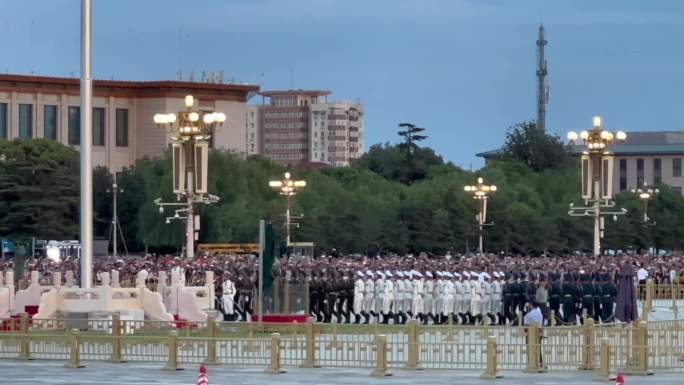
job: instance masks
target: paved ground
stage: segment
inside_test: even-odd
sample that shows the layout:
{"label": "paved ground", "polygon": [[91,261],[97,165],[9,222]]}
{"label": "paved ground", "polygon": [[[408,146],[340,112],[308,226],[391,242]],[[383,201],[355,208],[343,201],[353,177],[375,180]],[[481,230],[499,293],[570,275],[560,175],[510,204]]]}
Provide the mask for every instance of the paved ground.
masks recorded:
{"label": "paved ground", "polygon": [[[77,369],[65,369],[62,362],[43,361],[21,362],[3,359],[0,363],[0,384],[23,384],[30,385],[57,384],[61,385],[82,384],[123,385],[197,384],[197,366],[187,366],[185,371],[167,372],[160,369],[160,365],[152,364],[135,364],[131,363],[115,364],[95,362],[87,363],[85,368]],[[466,371],[395,371],[393,376],[380,379],[368,376],[369,370],[335,369],[290,369],[286,374],[274,375],[263,373],[263,368],[253,367],[216,366],[207,368],[210,385],[261,385],[265,384],[298,385],[308,384],[321,385],[368,385],[380,383],[404,385],[489,384],[493,381],[479,379],[480,372]],[[498,384],[552,385],[582,385],[595,383],[593,374],[573,372],[561,372],[530,375],[515,371],[501,373],[504,377],[494,382]],[[648,377],[626,377],[626,385],[636,384],[641,385],[655,384],[659,385],[682,384],[682,373],[657,373]]]}

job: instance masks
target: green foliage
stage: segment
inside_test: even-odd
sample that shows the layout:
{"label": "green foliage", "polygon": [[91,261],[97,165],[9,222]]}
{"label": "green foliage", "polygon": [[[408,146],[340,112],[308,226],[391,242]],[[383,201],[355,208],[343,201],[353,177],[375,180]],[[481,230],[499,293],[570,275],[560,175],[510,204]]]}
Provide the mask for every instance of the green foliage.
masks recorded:
{"label": "green foliage", "polygon": [[[476,201],[462,189],[465,184],[473,184],[479,175],[499,188],[488,202],[488,220],[495,224],[484,228],[485,245],[488,250],[524,253],[565,252],[591,249],[592,218],[568,217],[568,203],[580,204],[579,171],[576,167],[553,166],[537,172],[525,162],[506,159],[493,162],[476,173],[465,171],[445,162],[430,149],[418,148],[413,158],[425,165],[419,178],[405,169],[405,158],[398,146],[376,145],[352,167],[292,170],[296,178],[307,180],[307,186],[294,197],[292,213],[305,215],[299,222],[301,227],[293,229],[294,241],[314,241],[320,251],[327,252],[334,248],[344,253],[413,252],[426,251],[436,253],[473,251],[477,248]],[[0,235],[16,238],[76,239],[78,232],[78,154],[70,148],[53,142],[31,140],[0,143]],[[222,199],[214,206],[196,206],[201,218],[200,243],[233,243],[256,242],[258,238],[258,220],[262,218],[273,224],[276,236],[282,237],[285,202],[279,194],[268,186],[268,180],[281,178],[285,169],[261,157],[242,158],[226,151],[211,151],[209,161],[208,190]],[[173,216],[173,209],[160,214],[153,200],[159,198],[168,203],[177,200],[171,189],[171,163],[169,153],[158,159],[142,159],[120,173],[117,183],[124,192],[118,195],[118,213],[129,250],[178,251],[184,243],[184,222],[165,223],[166,216]],[[684,249],[684,199],[666,186],[660,186],[661,194],[649,204],[649,215],[658,226],[643,226],[640,203],[630,192],[616,196],[617,205],[630,211],[615,222],[607,218],[604,247],[617,249],[655,247],[666,249]],[[111,177],[105,169],[96,169],[94,175],[95,230],[98,235],[107,236],[111,219]]]}
{"label": "green foliage", "polygon": [[48,239],[76,239],[78,234],[79,202],[79,157],[77,152],[70,148],[55,142],[36,139],[28,140],[0,141],[0,236],[18,240],[34,237]]}
{"label": "green foliage", "polygon": [[544,130],[537,127],[535,122],[519,123],[509,128],[503,149],[504,158],[508,160],[518,161],[524,164],[534,171],[539,172],[549,169],[561,169],[567,167],[569,160],[569,156],[566,147],[557,135],[550,135]]}

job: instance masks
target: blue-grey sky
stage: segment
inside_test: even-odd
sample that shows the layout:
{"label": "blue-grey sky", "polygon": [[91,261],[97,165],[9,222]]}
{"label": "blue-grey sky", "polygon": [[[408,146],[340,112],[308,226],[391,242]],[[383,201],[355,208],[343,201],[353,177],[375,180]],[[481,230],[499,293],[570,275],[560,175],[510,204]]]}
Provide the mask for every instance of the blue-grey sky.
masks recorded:
{"label": "blue-grey sky", "polygon": [[[108,0],[94,0],[94,73],[97,78],[147,80],[176,78],[177,71],[225,71],[225,77],[262,85],[262,89],[315,88],[332,90],[334,99],[360,100],[366,107],[366,144],[396,141],[397,123],[407,121],[428,128],[426,143],[450,160],[466,168],[482,165],[474,153],[500,146],[508,125],[535,118],[535,43],[538,24],[542,19],[547,29],[550,95],[547,117],[547,129],[560,134],[589,126],[594,113],[602,115],[605,128],[631,130],[684,130],[684,96],[684,1],[596,0],[555,1],[541,0]],[[79,75],[80,0],[0,0],[0,34],[3,38],[0,71],[58,76]]]}

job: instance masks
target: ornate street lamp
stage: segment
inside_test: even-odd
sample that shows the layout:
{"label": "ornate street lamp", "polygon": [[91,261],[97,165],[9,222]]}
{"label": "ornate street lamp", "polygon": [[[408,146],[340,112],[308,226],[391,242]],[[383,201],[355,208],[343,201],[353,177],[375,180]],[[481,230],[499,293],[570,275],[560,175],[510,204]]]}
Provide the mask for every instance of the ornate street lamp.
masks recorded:
{"label": "ornate street lamp", "polygon": [[650,220],[647,214],[648,204],[650,200],[655,198],[656,195],[660,193],[659,189],[648,186],[645,181],[642,188],[632,189],[631,192],[633,194],[642,202],[642,207],[643,221],[646,225]]}
{"label": "ornate street lamp", "polygon": [[[285,222],[286,234],[286,245],[290,247],[291,241],[291,224],[299,227],[299,223],[292,223],[293,218],[290,213],[291,207],[291,198],[295,195],[297,190],[306,186],[306,181],[302,180],[297,181],[291,179],[291,175],[290,172],[285,172],[283,180],[279,180],[269,181],[269,186],[279,191],[280,195],[285,196],[286,202]],[[303,215],[294,217],[295,219],[299,219],[303,218]]]}
{"label": "ornate street lamp", "polygon": [[473,195],[474,199],[478,200],[479,204],[479,212],[476,218],[478,222],[479,242],[478,253],[483,254],[483,226],[488,225],[493,225],[493,222],[488,224],[486,222],[487,201],[490,195],[497,191],[497,187],[494,185],[485,185],[482,177],[478,177],[476,185],[468,185],[464,186],[464,191]]}
{"label": "ornate street lamp", "polygon": [[[160,213],[164,213],[164,206],[186,206],[186,208],[178,210],[172,219],[181,219],[179,213],[184,212],[187,226],[186,233],[186,254],[189,259],[194,259],[194,242],[198,235],[194,232],[199,229],[199,218],[193,214],[193,203],[199,203],[210,204],[218,202],[218,197],[207,193],[208,155],[209,140],[215,128],[223,124],[226,119],[225,114],[218,112],[197,111],[193,109],[195,103],[192,95],[187,95],[184,99],[186,109],[177,113],[159,114],[154,114],[154,122],[160,127],[167,128],[171,133],[173,176],[173,191],[177,196],[179,202],[185,196],[185,203],[162,203],[160,197],[154,201],[160,208]],[[167,223],[172,218],[167,218]]]}
{"label": "ornate street lamp", "polygon": [[624,208],[618,209],[612,200],[613,154],[607,149],[616,142],[625,142],[626,134],[620,130],[614,134],[601,128],[601,117],[595,116],[593,120],[593,129],[585,130],[578,134],[572,130],[566,135],[572,145],[581,139],[585,147],[581,155],[582,187],[581,195],[585,202],[585,207],[576,207],[570,202],[568,215],[573,216],[594,216],[594,237],[593,252],[595,256],[600,255],[601,250],[600,239],[604,236],[605,222],[603,216],[612,215],[614,220],[617,220],[617,215],[625,215],[628,211]]}

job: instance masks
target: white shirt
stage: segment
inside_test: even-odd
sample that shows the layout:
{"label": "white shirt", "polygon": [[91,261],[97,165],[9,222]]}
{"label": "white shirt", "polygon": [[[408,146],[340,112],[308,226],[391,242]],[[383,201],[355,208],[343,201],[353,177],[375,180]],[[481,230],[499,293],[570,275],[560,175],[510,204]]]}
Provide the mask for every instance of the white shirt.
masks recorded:
{"label": "white shirt", "polygon": [[523,320],[523,324],[527,326],[534,326],[541,327],[543,324],[543,317],[541,312],[539,308],[537,307],[535,308],[534,308],[525,315]]}
{"label": "white shirt", "polygon": [[642,267],[642,268],[639,269],[637,273],[638,280],[644,280],[648,278],[648,271]]}

